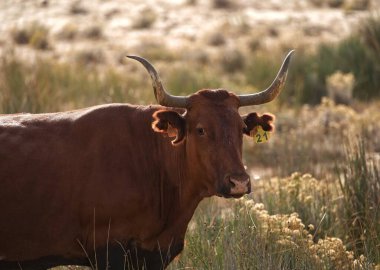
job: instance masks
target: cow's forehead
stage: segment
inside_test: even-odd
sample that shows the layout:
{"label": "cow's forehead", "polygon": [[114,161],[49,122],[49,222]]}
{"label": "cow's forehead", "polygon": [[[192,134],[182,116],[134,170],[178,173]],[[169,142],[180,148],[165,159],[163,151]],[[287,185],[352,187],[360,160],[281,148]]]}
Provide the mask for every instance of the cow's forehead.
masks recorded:
{"label": "cow's forehead", "polygon": [[210,126],[224,126],[220,124],[229,125],[234,125],[239,123],[240,116],[238,110],[239,101],[236,95],[225,90],[216,89],[218,90],[202,90],[191,96],[188,110],[186,115],[189,122],[190,126],[196,126],[199,124]]}
{"label": "cow's forehead", "polygon": [[198,111],[201,113],[207,113],[207,111],[220,110],[221,112],[225,110],[227,111],[232,110],[234,111],[238,109],[239,101],[238,97],[234,94],[226,90],[222,89],[205,89],[197,92],[189,97],[189,109]]}

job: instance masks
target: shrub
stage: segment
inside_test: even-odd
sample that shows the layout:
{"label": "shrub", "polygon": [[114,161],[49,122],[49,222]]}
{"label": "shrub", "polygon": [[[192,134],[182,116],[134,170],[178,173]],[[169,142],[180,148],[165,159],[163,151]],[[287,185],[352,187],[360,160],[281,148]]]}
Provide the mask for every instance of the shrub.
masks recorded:
{"label": "shrub", "polygon": [[84,15],[88,13],[88,10],[81,4],[81,0],[80,2],[79,0],[72,3],[69,8],[69,13],[75,15]]}
{"label": "shrub", "polygon": [[352,101],[352,92],[354,85],[354,77],[351,73],[343,74],[342,72],[338,71],[327,77],[326,82],[328,95],[330,99],[334,100],[336,104],[344,104],[349,105]]}
{"label": "shrub", "polygon": [[355,254],[351,251],[347,251],[342,239],[334,237],[326,237],[313,242],[313,235],[307,230],[313,226],[306,226],[297,213],[285,214],[269,214],[262,203],[255,203],[252,199],[245,198],[230,202],[218,208],[218,203],[209,201],[198,208],[189,229],[186,239],[185,251],[180,255],[179,260],[175,261],[170,265],[168,269],[189,268],[216,269],[340,269],[371,269],[373,266],[365,256],[355,259]]}
{"label": "shrub", "polygon": [[83,36],[86,38],[94,40],[101,39],[103,37],[103,33],[102,28],[98,25],[93,25],[95,26],[90,26],[90,27],[84,30]]}
{"label": "shrub", "polygon": [[329,7],[337,8],[342,6],[343,5],[345,1],[343,0],[327,0],[327,3]]}
{"label": "shrub", "polygon": [[11,33],[13,41],[17,44],[23,45],[24,44],[28,44],[30,39],[30,33],[25,29],[13,29]]}
{"label": "shrub", "polygon": [[239,50],[235,49],[228,49],[223,52],[222,53],[220,64],[223,70],[228,73],[232,73],[243,69],[245,65],[245,60],[243,55]]}
{"label": "shrub", "polygon": [[230,1],[232,0],[212,0],[213,6],[215,8],[231,8],[233,5],[234,4]]}
{"label": "shrub", "polygon": [[45,50],[50,48],[51,46],[49,42],[49,33],[48,29],[44,26],[36,22],[35,22],[30,25],[30,26],[26,28],[22,28],[14,29],[11,32],[12,37],[15,43],[22,45],[24,44],[28,44],[34,48],[36,49]]}
{"label": "shrub", "polygon": [[63,40],[68,40],[70,41],[75,39],[78,35],[78,29],[76,25],[69,23],[67,24],[65,24],[57,35],[57,37]]}
{"label": "shrub", "polygon": [[136,29],[143,29],[150,28],[155,22],[157,18],[157,14],[156,13],[153,9],[149,8],[144,8],[138,15],[135,19],[133,23],[132,27]]}
{"label": "shrub", "polygon": [[83,66],[84,65],[90,65],[103,63],[105,61],[105,57],[103,52],[100,50],[95,50],[89,51],[87,50],[83,50],[76,53],[75,59],[78,64]]}
{"label": "shrub", "polygon": [[215,33],[211,33],[208,38],[208,44],[212,45],[213,46],[220,46],[225,44],[226,42],[225,38],[223,34],[219,32],[213,32]]}
{"label": "shrub", "polygon": [[351,10],[367,10],[369,8],[370,4],[370,0],[346,0],[345,5],[344,5],[346,9]]}

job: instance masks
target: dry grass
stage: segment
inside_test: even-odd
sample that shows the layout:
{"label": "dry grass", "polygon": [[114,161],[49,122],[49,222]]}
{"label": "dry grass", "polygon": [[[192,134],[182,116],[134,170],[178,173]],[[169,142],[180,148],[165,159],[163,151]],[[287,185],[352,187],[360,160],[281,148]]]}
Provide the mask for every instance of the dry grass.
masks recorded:
{"label": "dry grass", "polygon": [[[206,269],[375,269],[375,265],[380,263],[379,246],[373,245],[374,241],[378,245],[380,241],[379,229],[374,227],[353,227],[373,237],[365,239],[347,233],[346,199],[354,199],[356,204],[360,204],[363,200],[348,195],[338,188],[337,182],[328,183],[324,181],[320,181],[308,175],[301,175],[297,173],[290,177],[281,179],[273,179],[269,182],[263,181],[255,185],[255,201],[247,197],[240,200],[224,202],[209,200],[201,205],[193,219],[187,237],[187,243],[184,254],[172,264],[170,269],[177,269],[183,267],[192,267]],[[367,209],[373,214],[378,215],[380,201],[376,198],[369,203],[376,204],[375,208]],[[356,249],[351,244],[359,241],[368,249]],[[378,216],[371,216],[370,224],[376,223]],[[380,180],[376,179],[376,185],[380,185]],[[265,206],[269,204],[270,212]]]}
{"label": "dry grass", "polygon": [[[253,197],[235,201],[206,200],[197,211],[189,227],[186,246],[183,255],[170,266],[171,270],[185,267],[208,269],[329,269],[375,269],[373,264],[380,264],[379,239],[379,183],[377,158],[380,151],[380,114],[378,102],[370,103],[361,103],[356,100],[379,97],[379,79],[377,56],[378,32],[378,22],[374,19],[362,33],[372,43],[363,43],[361,38],[353,37],[335,46],[325,45],[320,47],[314,55],[299,51],[291,65],[289,80],[280,101],[270,105],[277,117],[276,132],[268,144],[255,145],[245,142],[244,158],[249,169],[269,169],[272,174],[280,177],[254,182]],[[126,102],[144,105],[153,101],[153,94],[146,72],[132,64],[124,64],[121,70],[110,68],[98,68],[104,60],[101,52],[77,54],[76,64],[67,64],[38,59],[34,64],[27,64],[13,55],[0,59],[0,113],[60,111],[111,102]],[[221,58],[202,55],[190,59],[187,65],[183,65],[182,55],[169,49],[161,43],[150,43],[141,47],[139,53],[151,60],[158,67],[167,86],[173,94],[188,94],[200,88],[226,87],[244,92],[266,87],[277,72],[282,51],[269,55],[258,50],[261,45],[251,40],[250,51],[231,51]],[[331,79],[339,71],[343,74],[352,74],[355,84],[344,85],[340,92],[353,91],[347,106],[335,104],[331,99],[320,98],[328,93],[326,88],[343,84]],[[33,34],[20,32],[14,35],[15,42],[22,44],[31,44]],[[367,143],[357,148],[346,146],[358,135]],[[75,38],[76,34],[69,31],[65,39]],[[148,24],[142,23],[139,28],[151,27],[155,20]],[[302,173],[291,174],[294,170]]]}

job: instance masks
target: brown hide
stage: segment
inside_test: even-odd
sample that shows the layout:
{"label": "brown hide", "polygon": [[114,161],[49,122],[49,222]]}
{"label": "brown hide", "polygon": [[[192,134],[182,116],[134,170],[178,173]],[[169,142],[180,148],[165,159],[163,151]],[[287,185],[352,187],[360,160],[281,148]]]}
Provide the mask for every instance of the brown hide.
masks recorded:
{"label": "brown hide", "polygon": [[[177,109],[161,118],[157,111],[169,111],[165,106],[136,106],[121,104],[104,105],[75,111],[33,115],[29,114],[5,115],[0,116],[0,266],[17,262],[22,262],[52,256],[63,258],[86,258],[85,249],[92,260],[95,250],[122,245],[127,249],[133,247],[148,255],[143,258],[149,269],[161,269],[181,251],[187,226],[200,200],[207,196],[239,197],[244,194],[228,194],[234,185],[228,179],[232,174],[237,178],[248,179],[241,160],[242,150],[242,135],[247,127],[238,113],[238,101],[236,96],[223,90],[212,91],[204,90],[192,95],[187,111]],[[162,134],[169,127],[182,134],[175,146],[170,142],[174,139]],[[171,254],[166,257],[159,253],[164,262],[158,265],[157,252],[166,254],[172,248]],[[54,260],[49,267],[62,263]],[[180,117],[174,122],[171,117]],[[157,257],[149,261],[152,254]]]}
{"label": "brown hide", "polygon": [[[151,128],[152,114],[159,107],[137,107],[125,105],[106,105],[72,112],[36,115],[1,116],[0,121],[0,207],[1,211],[0,232],[0,256],[10,261],[28,260],[50,255],[61,255],[71,257],[83,257],[84,253],[77,241],[84,245],[89,253],[92,249],[93,231],[95,215],[96,241],[99,246],[105,245],[110,221],[110,239],[125,240],[135,239],[141,242],[141,246],[152,250],[154,239],[167,227],[167,223],[180,220],[179,215],[185,216],[187,222],[191,217],[193,209],[182,211],[171,206],[178,202],[176,180],[167,180],[177,178],[176,172],[179,150],[174,148],[165,138],[156,135]],[[197,203],[186,202],[187,207]],[[194,201],[201,199],[194,197]]]}

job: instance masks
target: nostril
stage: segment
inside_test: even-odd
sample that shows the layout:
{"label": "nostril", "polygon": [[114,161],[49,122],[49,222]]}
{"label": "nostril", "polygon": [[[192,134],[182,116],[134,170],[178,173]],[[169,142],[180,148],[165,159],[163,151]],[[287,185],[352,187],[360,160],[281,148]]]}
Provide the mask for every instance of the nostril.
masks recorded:
{"label": "nostril", "polygon": [[236,185],[236,180],[232,178],[229,178],[229,182],[231,183],[232,187],[235,187]]}

